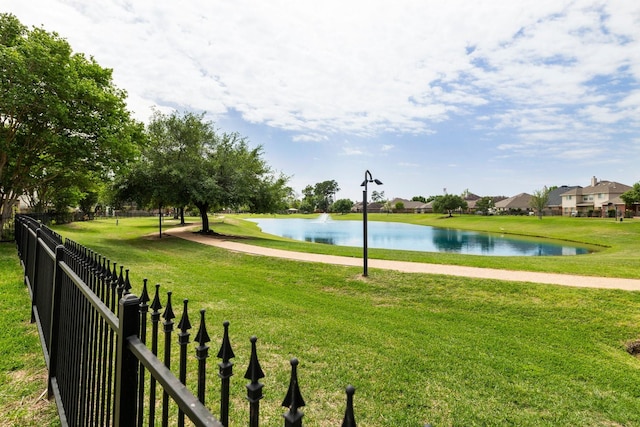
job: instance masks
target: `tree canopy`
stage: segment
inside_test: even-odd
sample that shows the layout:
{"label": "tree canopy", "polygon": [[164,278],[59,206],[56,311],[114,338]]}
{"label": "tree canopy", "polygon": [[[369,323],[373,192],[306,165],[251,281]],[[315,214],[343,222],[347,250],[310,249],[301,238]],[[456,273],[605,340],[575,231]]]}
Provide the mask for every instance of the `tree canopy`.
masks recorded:
{"label": "tree canopy", "polygon": [[549,200],[549,195],[550,191],[547,187],[543,187],[542,189],[534,191],[532,196],[530,200],[530,207],[536,210],[539,219],[542,219],[542,214],[544,209],[547,205]]}
{"label": "tree canopy", "polygon": [[433,202],[433,211],[441,213],[448,213],[448,216],[451,217],[453,212],[458,209],[466,209],[468,205],[466,201],[460,196],[451,194],[444,194],[446,195],[436,196]]}
{"label": "tree canopy", "polygon": [[204,114],[185,113],[181,114],[174,112],[168,115],[156,111],[147,127],[148,144],[143,151],[139,162],[126,174],[118,178],[116,192],[121,200],[128,199],[137,201],[143,205],[171,205],[177,207],[193,204],[199,211],[202,221],[202,232],[209,233],[208,211],[228,208],[235,209],[245,206],[255,213],[273,212],[284,208],[284,200],[291,190],[286,185],[289,177],[274,174],[262,157],[262,147],[250,148],[246,139],[237,133],[219,133],[212,123],[204,120]]}
{"label": "tree canopy", "polygon": [[125,104],[126,93],[113,85],[111,70],[100,67],[95,60],[73,52],[67,41],[40,28],[28,29],[12,14],[0,14],[0,68],[3,74],[0,82],[0,209],[2,224],[11,216],[12,207],[22,195],[33,195],[36,199],[56,191],[66,191],[65,197],[77,202],[87,190],[80,185],[90,176],[101,179],[117,170],[133,157],[142,126],[132,120]]}
{"label": "tree canopy", "polygon": [[345,214],[350,212],[354,204],[350,199],[339,199],[333,203],[331,207],[331,211],[334,212],[338,213]]}
{"label": "tree canopy", "polygon": [[490,211],[490,210],[494,208],[495,204],[493,198],[489,196],[485,196],[477,200],[477,201],[475,206],[477,211],[481,212],[484,214],[482,215],[487,215]]}
{"label": "tree canopy", "polygon": [[314,212],[316,209],[327,213],[334,202],[333,198],[340,189],[338,183],[334,180],[327,180],[315,184],[314,186],[308,185],[302,190],[303,198],[301,205],[301,210],[308,212]]}
{"label": "tree canopy", "polygon": [[636,182],[632,188],[621,195],[620,197],[625,203],[629,207],[635,203],[640,203],[640,182]]}

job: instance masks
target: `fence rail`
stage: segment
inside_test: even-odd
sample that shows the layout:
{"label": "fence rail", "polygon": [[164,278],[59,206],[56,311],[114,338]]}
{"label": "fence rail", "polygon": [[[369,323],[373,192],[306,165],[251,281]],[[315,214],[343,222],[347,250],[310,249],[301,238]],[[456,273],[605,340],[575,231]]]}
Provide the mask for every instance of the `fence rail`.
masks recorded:
{"label": "fence rail", "polygon": [[[229,426],[230,380],[233,374],[233,352],[229,337],[229,322],[223,322],[223,336],[219,352],[220,406],[218,419],[205,407],[206,371],[210,339],[206,327],[204,310],[200,310],[199,324],[194,341],[197,364],[197,397],[186,387],[188,348],[192,326],[188,314],[188,301],[183,299],[183,309],[177,326],[178,360],[178,377],[172,372],[171,363],[175,313],[173,308],[171,292],[167,292],[166,305],[162,307],[159,284],[155,286],[154,297],[150,298],[146,279],[139,297],[131,293],[129,271],[90,249],[68,239],[63,242],[61,236],[27,215],[18,215],[15,220],[16,244],[31,298],[32,321],[37,324],[48,373],[48,398],[55,398],[62,426],[103,426],[184,425],[187,418],[195,426]],[[264,373],[257,357],[257,338],[252,336],[250,361],[245,376],[250,382],[246,385],[250,427],[259,426]],[[298,385],[298,359],[290,359],[291,369],[289,386],[282,405],[288,409],[283,415],[285,427],[302,426],[304,401]],[[356,426],[353,410],[354,387],[348,385],[342,427]],[[159,349],[164,355],[159,359]]]}

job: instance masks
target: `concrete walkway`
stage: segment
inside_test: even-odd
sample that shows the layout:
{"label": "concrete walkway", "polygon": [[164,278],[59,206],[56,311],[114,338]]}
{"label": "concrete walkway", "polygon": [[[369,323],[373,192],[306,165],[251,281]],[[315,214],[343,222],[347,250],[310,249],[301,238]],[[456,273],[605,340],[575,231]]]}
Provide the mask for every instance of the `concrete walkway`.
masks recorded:
{"label": "concrete walkway", "polygon": [[[570,275],[534,272],[501,270],[497,269],[423,263],[369,259],[368,264],[369,268],[393,270],[411,273],[439,274],[466,277],[549,284],[578,287],[617,289],[633,291],[640,291],[640,279],[632,279]],[[316,262],[347,266],[363,266],[363,260],[358,258],[297,252],[274,249],[250,245],[214,236],[203,235],[192,232],[193,227],[171,228],[165,234],[199,243],[218,247],[233,251],[256,255],[275,257],[307,262]]]}

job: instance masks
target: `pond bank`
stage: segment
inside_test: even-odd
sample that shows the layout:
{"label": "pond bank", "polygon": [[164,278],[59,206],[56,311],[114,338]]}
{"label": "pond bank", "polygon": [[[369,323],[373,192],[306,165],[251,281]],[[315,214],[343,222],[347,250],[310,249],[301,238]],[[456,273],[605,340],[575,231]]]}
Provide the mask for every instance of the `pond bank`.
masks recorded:
{"label": "pond bank", "polygon": [[[393,270],[411,273],[438,274],[467,277],[548,284],[577,287],[616,289],[631,291],[640,291],[640,279],[632,279],[573,275],[506,270],[461,266],[369,259],[368,268]],[[197,234],[192,231],[197,226],[170,229],[165,234],[195,242],[253,255],[268,256],[307,262],[316,262],[347,266],[362,266],[363,262],[361,258],[348,257],[287,251],[256,246],[229,240],[220,237]]]}

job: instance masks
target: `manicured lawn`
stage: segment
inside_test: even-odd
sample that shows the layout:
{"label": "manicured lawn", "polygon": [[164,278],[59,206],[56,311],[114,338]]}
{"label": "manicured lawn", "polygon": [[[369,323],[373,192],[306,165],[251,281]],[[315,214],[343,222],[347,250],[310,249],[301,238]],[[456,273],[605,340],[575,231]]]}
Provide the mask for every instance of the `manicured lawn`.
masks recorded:
{"label": "manicured lawn", "polygon": [[30,323],[30,303],[29,294],[23,280],[22,272],[14,244],[0,243],[0,317],[4,323],[0,331],[0,426],[55,426],[59,425],[55,403],[47,401],[46,394],[42,395],[46,390],[47,374],[45,362],[40,346],[36,325]]}
{"label": "manicured lawn", "polygon": [[[306,402],[304,425],[319,426],[339,425],[344,409],[344,388],[348,383],[356,386],[355,407],[358,425],[377,426],[455,425],[582,426],[640,425],[640,360],[626,352],[626,343],[640,338],[640,293],[611,290],[584,289],[371,270],[369,278],[363,279],[359,268],[320,265],[234,253],[173,238],[150,237],[157,225],[154,219],[121,219],[117,227],[114,221],[98,221],[59,227],[55,230],[130,268],[134,292],[139,294],[143,277],[173,292],[174,308],[179,313],[182,299],[188,297],[195,336],[197,310],[205,307],[211,342],[209,406],[216,414],[217,374],[214,363],[224,319],[231,322],[230,334],[235,353],[236,373],[232,383],[235,425],[244,425],[247,419],[243,375],[248,362],[251,335],[258,336],[258,352],[265,374],[265,397],[261,404],[263,425],[281,425],[282,403],[288,383],[289,358],[298,357],[300,386]],[[635,264],[625,270],[625,277],[639,277],[637,260],[624,245],[637,245],[638,222],[612,223],[573,219],[588,235],[583,241],[593,244],[609,243],[611,249],[582,257],[563,257],[537,265],[533,260],[534,269],[561,270],[567,258],[570,272],[609,270],[609,261],[617,266],[617,255]],[[262,237],[255,226],[230,217],[212,221],[213,229],[222,233],[255,236],[247,242],[301,249],[312,245]],[[568,236],[569,223],[544,221],[538,226],[535,218],[500,219],[502,226],[512,224],[532,235],[547,229],[553,237]],[[499,262],[483,256],[471,261],[430,255],[431,259],[483,265],[521,266],[513,257]],[[331,253],[343,253],[341,248],[320,248]]]}

